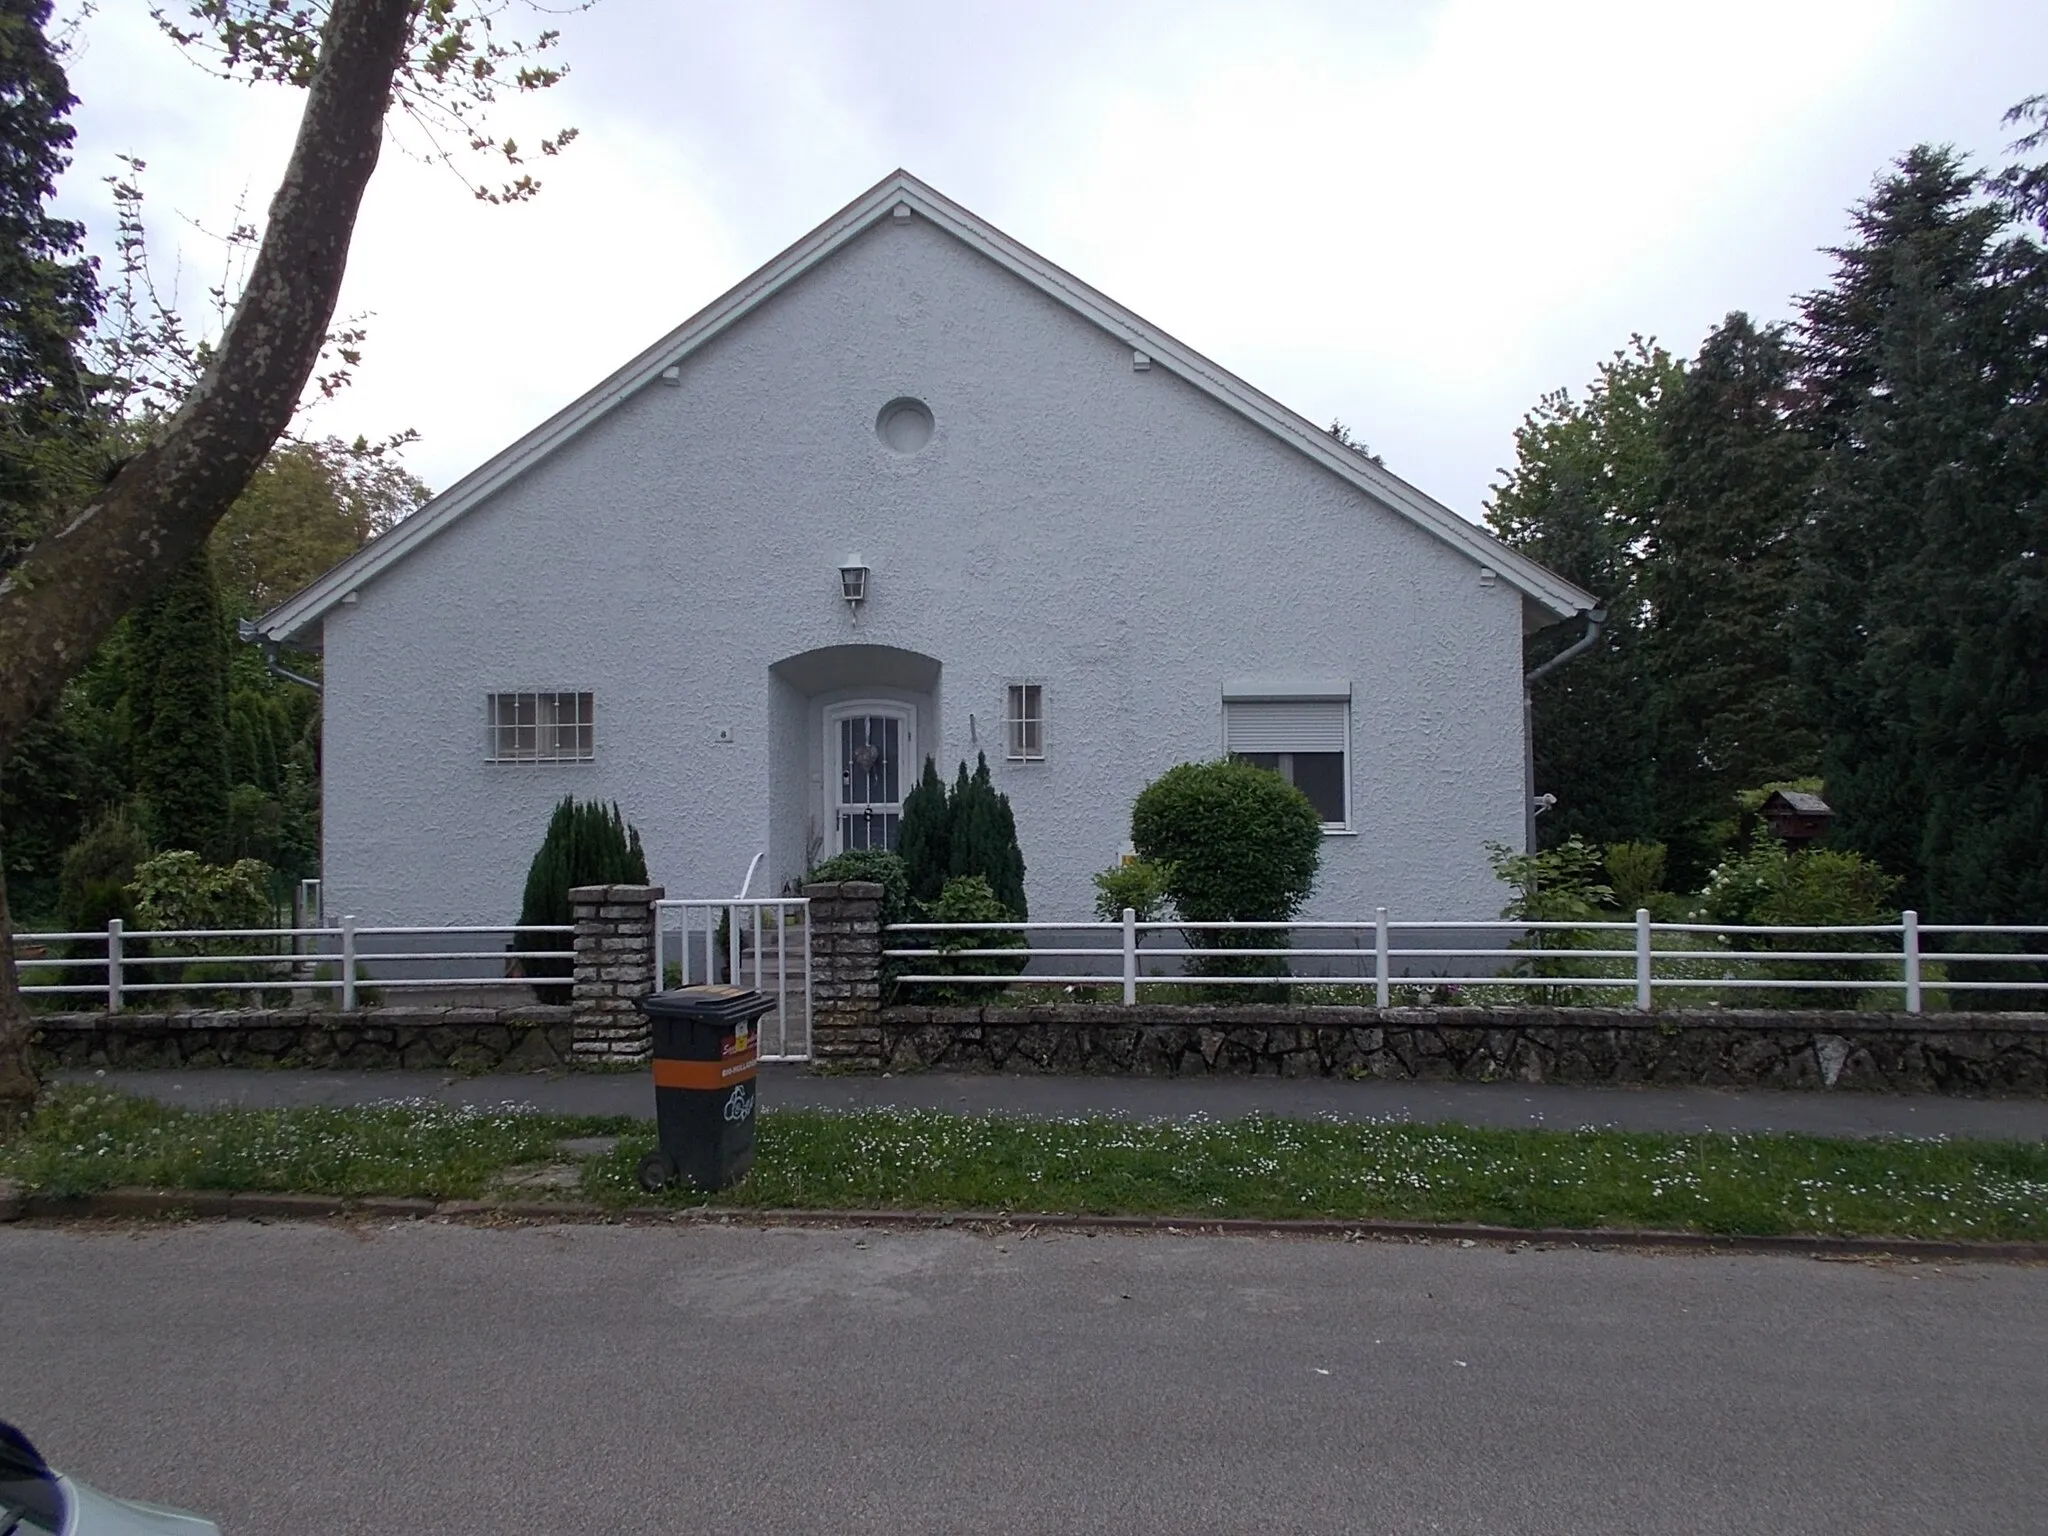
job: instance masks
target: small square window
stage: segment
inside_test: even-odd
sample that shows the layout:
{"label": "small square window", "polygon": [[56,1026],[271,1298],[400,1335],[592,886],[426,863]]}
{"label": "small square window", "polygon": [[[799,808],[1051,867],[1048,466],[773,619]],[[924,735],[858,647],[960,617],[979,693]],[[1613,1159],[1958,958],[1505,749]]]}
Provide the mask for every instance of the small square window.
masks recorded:
{"label": "small square window", "polygon": [[587,692],[522,692],[492,694],[487,697],[487,760],[501,762],[562,763],[594,760],[594,694]]}
{"label": "small square window", "polygon": [[1043,685],[1031,683],[1008,684],[1006,692],[1005,735],[1005,753],[1007,761],[1018,762],[1043,761],[1045,756],[1044,733],[1045,726]]}

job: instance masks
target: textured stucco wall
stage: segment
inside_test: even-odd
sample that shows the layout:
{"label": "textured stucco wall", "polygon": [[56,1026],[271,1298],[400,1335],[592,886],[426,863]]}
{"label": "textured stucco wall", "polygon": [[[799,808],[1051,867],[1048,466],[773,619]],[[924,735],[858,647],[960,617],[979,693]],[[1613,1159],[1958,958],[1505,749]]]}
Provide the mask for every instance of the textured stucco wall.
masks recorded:
{"label": "textured stucco wall", "polygon": [[[325,620],[327,910],[385,922],[472,921],[515,912],[524,871],[552,803],[566,792],[617,800],[646,836],[651,878],[679,896],[733,892],[757,849],[771,852],[758,892],[797,874],[805,829],[789,825],[792,796],[817,817],[816,699],[769,676],[777,660],[834,644],[884,644],[938,659],[944,671],[923,705],[921,743],[947,772],[981,745],[1016,809],[1035,916],[1084,916],[1093,898],[1088,875],[1115,859],[1136,790],[1173,763],[1219,753],[1223,679],[1256,674],[1352,680],[1354,836],[1331,836],[1312,915],[1494,916],[1500,904],[1480,844],[1521,839],[1520,597],[1510,586],[1481,587],[1476,565],[1162,369],[1136,373],[1123,345],[925,222],[877,226],[684,363],[679,385],[654,384],[369,585]],[[597,695],[597,762],[556,767],[484,761],[484,695],[512,689],[590,689]],[[1005,683],[1045,684],[1048,761],[1015,767],[998,761]],[[876,439],[876,412],[904,394],[929,402],[937,433],[920,453],[900,457]],[[852,551],[872,565],[871,596],[854,625],[837,594],[837,564]]]}

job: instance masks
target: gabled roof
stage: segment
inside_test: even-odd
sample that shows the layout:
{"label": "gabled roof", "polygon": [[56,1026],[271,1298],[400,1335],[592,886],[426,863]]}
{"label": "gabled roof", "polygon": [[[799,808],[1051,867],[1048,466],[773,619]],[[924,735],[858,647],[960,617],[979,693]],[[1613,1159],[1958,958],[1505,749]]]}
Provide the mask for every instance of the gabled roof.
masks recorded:
{"label": "gabled roof", "polygon": [[287,640],[305,631],[345,597],[420,546],[803,275],[903,205],[1152,360],[1152,367],[1171,372],[1320,463],[1388,507],[1494,571],[1532,602],[1564,619],[1598,605],[1595,598],[1509,547],[1254,388],[899,169],[582,396],[258,621],[257,632],[267,640]]}

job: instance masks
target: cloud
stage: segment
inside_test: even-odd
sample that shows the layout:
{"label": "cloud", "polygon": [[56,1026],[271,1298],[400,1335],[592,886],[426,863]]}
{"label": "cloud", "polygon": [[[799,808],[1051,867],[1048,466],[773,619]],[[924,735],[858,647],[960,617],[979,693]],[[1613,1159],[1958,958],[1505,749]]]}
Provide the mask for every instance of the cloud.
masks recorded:
{"label": "cloud", "polygon": [[[342,311],[371,311],[369,352],[356,387],[313,422],[339,432],[421,429],[414,467],[441,486],[514,439],[899,164],[1315,420],[1342,415],[1405,477],[1472,516],[1523,412],[1544,389],[1580,382],[1633,331],[1655,332],[1683,352],[1729,307],[1777,313],[1827,271],[1817,248],[1841,236],[1846,206],[1891,157],[1919,139],[1958,138],[1981,154],[1997,149],[1996,121],[2048,48],[2048,16],[2009,0],[1730,0],[1714,5],[1456,0],[1434,5],[1045,0],[1041,5],[773,0],[733,8],[614,0],[562,22],[569,82],[506,117],[522,140],[567,121],[582,131],[531,207],[479,207],[447,174],[388,153],[362,212]],[[94,180],[120,148],[149,157],[153,241],[164,261],[182,254],[189,296],[214,279],[217,253],[172,210],[222,223],[241,192],[259,213],[286,155],[298,108],[291,93],[224,86],[188,66],[137,14],[99,15],[73,71],[81,142],[66,201],[103,232],[107,208]]]}

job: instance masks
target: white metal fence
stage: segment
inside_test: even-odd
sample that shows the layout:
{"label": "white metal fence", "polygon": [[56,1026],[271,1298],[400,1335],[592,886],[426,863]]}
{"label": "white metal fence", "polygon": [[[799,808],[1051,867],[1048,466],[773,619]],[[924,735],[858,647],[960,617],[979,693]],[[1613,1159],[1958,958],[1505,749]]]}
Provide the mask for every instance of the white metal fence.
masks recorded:
{"label": "white metal fence", "polygon": [[658,983],[663,988],[700,983],[724,983],[753,988],[774,999],[775,1006],[759,1023],[761,1061],[807,1060],[811,1053],[811,947],[806,898],[732,898],[666,899],[654,904],[654,950]]}
{"label": "white metal fence", "polygon": [[[100,997],[111,1012],[161,994],[235,994],[276,992],[333,995],[342,1009],[355,1008],[364,994],[396,990],[468,990],[528,985],[570,986],[572,927],[555,925],[358,926],[352,916],[343,916],[338,926],[251,930],[133,930],[115,918],[101,931],[15,934],[20,990],[26,996]],[[559,975],[531,977],[516,974],[517,968],[533,962],[560,963]],[[512,945],[521,936],[562,941],[558,948],[514,950]],[[489,935],[505,936],[495,947],[461,943]]]}
{"label": "white metal fence", "polygon": [[[900,984],[1118,987],[1125,1006],[1139,1002],[1142,988],[1289,986],[1361,992],[1355,1000],[1387,1007],[1420,993],[1432,1001],[1470,988],[1477,1003],[1492,989],[1554,1001],[1631,1002],[1646,1012],[1658,1001],[1720,1001],[1719,994],[1787,992],[1840,995],[1845,1006],[1870,993],[1915,1014],[1964,994],[2048,993],[2048,979],[1975,974],[1989,969],[2048,966],[2042,943],[2048,926],[1925,924],[1910,910],[1893,924],[1777,927],[1653,922],[1645,909],[1633,921],[1589,922],[1394,920],[1380,907],[1369,922],[1142,922],[1127,908],[1120,922],[904,923],[889,926],[890,936],[924,937],[924,947],[885,948],[886,958],[910,966],[896,977]],[[1189,962],[1224,958],[1243,964],[1266,959],[1258,974],[1198,974]],[[976,934],[1025,934],[1031,947],[970,947]],[[1266,945],[1203,945],[1202,934],[1274,935]],[[968,959],[1004,963],[977,970],[955,964]],[[1195,943],[1146,943],[1168,933]]]}

